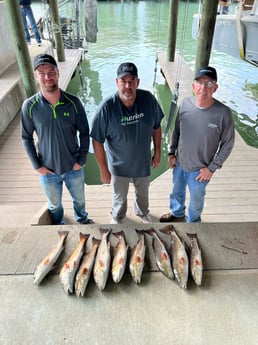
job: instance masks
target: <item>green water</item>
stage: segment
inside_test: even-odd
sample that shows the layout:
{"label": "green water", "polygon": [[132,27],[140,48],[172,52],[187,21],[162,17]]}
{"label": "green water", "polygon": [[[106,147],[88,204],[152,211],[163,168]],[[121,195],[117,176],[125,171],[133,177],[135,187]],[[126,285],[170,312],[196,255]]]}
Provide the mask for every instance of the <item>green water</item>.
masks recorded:
{"label": "green water", "polygon": [[[97,43],[89,44],[88,51],[82,63],[82,74],[83,86],[81,85],[78,73],[69,85],[68,91],[77,94],[85,105],[88,119],[90,126],[97,106],[103,98],[116,91],[115,79],[117,66],[124,61],[132,61],[138,66],[139,74],[141,80],[140,87],[152,91],[158,99],[166,115],[169,113],[171,94],[156,64],[156,55],[158,51],[166,51],[168,38],[168,18],[169,0],[161,1],[119,2],[98,2],[98,34]],[[255,66],[219,52],[212,52],[210,64],[217,69],[219,77],[219,88],[215,94],[216,98],[229,106],[233,112],[236,127],[240,134],[249,145],[258,147],[258,89],[257,78],[258,70]],[[197,42],[192,39],[191,35],[193,14],[198,11],[198,3],[181,2],[179,9],[179,18],[177,40],[177,48],[181,53],[190,68],[194,71]],[[86,184],[96,184],[100,183],[98,170],[93,153],[92,146],[90,152],[85,170]],[[167,170],[167,143],[163,140],[161,165],[158,169],[152,170],[151,178],[153,179]],[[180,66],[178,66],[178,77],[180,80]],[[163,122],[163,129],[165,129],[166,123],[166,118]],[[232,5],[231,11],[235,10]]]}

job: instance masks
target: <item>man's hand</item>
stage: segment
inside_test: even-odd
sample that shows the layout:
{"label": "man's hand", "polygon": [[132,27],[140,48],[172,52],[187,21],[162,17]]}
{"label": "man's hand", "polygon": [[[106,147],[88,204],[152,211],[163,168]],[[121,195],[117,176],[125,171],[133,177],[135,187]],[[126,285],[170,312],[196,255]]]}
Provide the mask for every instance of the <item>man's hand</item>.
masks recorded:
{"label": "man's hand", "polygon": [[50,170],[43,166],[38,169],[37,170],[38,173],[42,175],[53,174],[54,174],[53,171]]}
{"label": "man's hand", "polygon": [[168,158],[168,164],[169,168],[173,169],[174,167],[175,169],[176,163],[176,156],[174,155],[169,155]]}
{"label": "man's hand", "polygon": [[210,181],[211,177],[212,179],[213,173],[214,172],[211,172],[206,166],[205,168],[201,168],[199,172],[199,174],[196,178],[197,181],[202,182],[206,181]]}

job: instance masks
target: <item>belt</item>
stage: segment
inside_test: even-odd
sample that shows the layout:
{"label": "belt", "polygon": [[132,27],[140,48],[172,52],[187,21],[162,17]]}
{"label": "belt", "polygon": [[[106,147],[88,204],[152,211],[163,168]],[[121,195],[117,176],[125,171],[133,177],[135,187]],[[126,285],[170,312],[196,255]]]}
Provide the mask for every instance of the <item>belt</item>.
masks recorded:
{"label": "belt", "polygon": [[30,5],[20,5],[21,8],[25,8],[30,7]]}

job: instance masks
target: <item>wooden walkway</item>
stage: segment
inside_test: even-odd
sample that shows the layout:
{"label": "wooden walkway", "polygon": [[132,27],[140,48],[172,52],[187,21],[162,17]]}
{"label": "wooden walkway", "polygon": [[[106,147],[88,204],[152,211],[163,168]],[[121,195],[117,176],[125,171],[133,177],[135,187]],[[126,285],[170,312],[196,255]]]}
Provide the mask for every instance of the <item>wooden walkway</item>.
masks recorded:
{"label": "wooden walkway", "polygon": [[[258,153],[257,149],[247,146],[236,132],[236,143],[232,153],[223,168],[215,173],[207,189],[206,203],[202,218],[203,222],[258,222]],[[35,223],[35,214],[41,215],[46,206],[46,199],[40,188],[38,174],[33,170],[30,162],[23,149],[20,138],[19,113],[0,138],[0,214],[2,227],[24,226],[31,225],[32,218]],[[109,224],[111,203],[111,186],[94,185],[96,186],[86,185],[86,203],[89,216],[98,224]],[[163,213],[168,211],[169,195],[172,185],[171,170],[168,170],[150,184],[150,213],[155,223]],[[65,218],[67,224],[74,224],[72,206],[68,193],[65,189],[64,196]],[[133,188],[130,186],[127,222],[138,223],[138,228],[140,222],[138,218],[134,216],[133,207]],[[173,69],[173,63],[160,62],[161,68],[168,71],[165,78],[169,79],[169,71]],[[67,68],[64,62],[59,66],[61,77]],[[186,75],[190,84],[193,77],[190,69]]]}

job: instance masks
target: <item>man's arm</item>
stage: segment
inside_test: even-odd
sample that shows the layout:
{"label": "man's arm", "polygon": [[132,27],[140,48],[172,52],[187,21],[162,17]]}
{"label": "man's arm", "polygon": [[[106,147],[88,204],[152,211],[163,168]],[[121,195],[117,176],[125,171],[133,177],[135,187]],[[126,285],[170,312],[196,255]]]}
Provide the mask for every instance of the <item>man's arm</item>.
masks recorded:
{"label": "man's arm", "polygon": [[104,144],[99,142],[94,139],[92,139],[93,146],[96,159],[100,172],[100,178],[102,183],[105,184],[110,184],[111,180],[111,175],[109,171],[107,161],[105,152],[104,148]]}
{"label": "man's arm", "polygon": [[161,127],[158,128],[153,130],[153,135],[154,153],[152,159],[152,167],[155,168],[159,166],[161,158],[161,138],[162,136]]}

